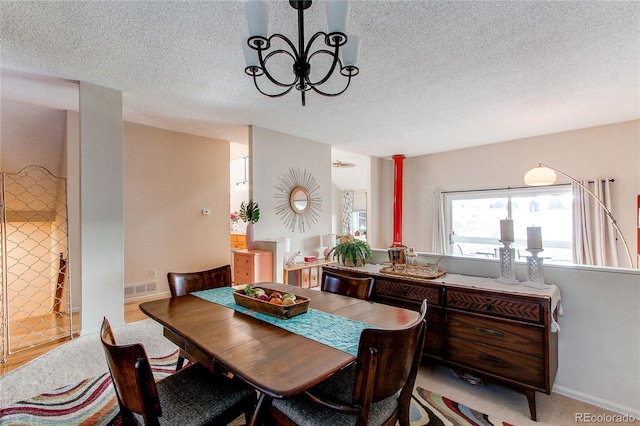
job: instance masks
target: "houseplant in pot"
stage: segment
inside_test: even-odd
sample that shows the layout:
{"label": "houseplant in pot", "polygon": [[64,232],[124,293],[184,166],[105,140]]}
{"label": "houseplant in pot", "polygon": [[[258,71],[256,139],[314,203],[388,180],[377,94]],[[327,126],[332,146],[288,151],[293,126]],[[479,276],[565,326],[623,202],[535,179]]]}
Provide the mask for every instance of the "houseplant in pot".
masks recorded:
{"label": "houseplant in pot", "polygon": [[252,250],[255,248],[254,239],[254,230],[253,225],[258,222],[260,216],[260,212],[259,208],[258,203],[251,199],[247,202],[242,202],[240,209],[240,217],[244,222],[248,223],[246,229],[246,242],[248,250]]}
{"label": "houseplant in pot", "polygon": [[329,253],[329,257],[332,257],[341,263],[346,266],[363,266],[366,259],[372,259],[372,252],[370,247],[367,243],[352,236],[341,236],[339,239],[340,243],[333,247]]}

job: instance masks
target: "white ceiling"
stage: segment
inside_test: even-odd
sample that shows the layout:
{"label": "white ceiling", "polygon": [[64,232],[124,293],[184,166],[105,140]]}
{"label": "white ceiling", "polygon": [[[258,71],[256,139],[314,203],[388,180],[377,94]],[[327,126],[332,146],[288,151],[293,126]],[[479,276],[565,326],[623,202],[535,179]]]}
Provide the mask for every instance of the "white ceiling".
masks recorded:
{"label": "white ceiling", "polygon": [[[348,152],[387,158],[394,154],[413,156],[640,118],[640,1],[353,1],[348,30],[361,36],[360,72],[345,94],[331,99],[308,93],[306,107],[301,106],[298,92],[274,100],[259,94],[246,74],[240,40],[247,33],[243,1],[166,2],[162,1],[0,2],[2,87],[2,101],[26,103],[59,109],[77,109],[77,80],[123,91],[125,120],[246,144],[247,126],[251,124],[326,143]],[[279,32],[295,38],[296,14],[286,1],[271,1],[270,33]],[[306,35],[325,28],[324,2],[317,0],[306,13]]]}

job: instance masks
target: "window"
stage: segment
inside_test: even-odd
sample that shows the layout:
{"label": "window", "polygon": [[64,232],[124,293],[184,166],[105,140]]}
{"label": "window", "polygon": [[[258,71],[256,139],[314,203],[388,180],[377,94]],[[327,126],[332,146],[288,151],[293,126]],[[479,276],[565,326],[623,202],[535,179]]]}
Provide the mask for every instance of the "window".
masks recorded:
{"label": "window", "polygon": [[539,255],[555,262],[572,262],[572,199],[571,188],[568,184],[549,187],[454,192],[444,193],[445,231],[449,238],[447,254],[466,255],[481,257],[498,257],[498,249],[503,246],[500,242],[500,219],[511,218],[514,222],[514,230],[516,259],[524,260],[530,253],[526,251],[526,227],[539,225],[542,229],[543,245],[544,251]]}

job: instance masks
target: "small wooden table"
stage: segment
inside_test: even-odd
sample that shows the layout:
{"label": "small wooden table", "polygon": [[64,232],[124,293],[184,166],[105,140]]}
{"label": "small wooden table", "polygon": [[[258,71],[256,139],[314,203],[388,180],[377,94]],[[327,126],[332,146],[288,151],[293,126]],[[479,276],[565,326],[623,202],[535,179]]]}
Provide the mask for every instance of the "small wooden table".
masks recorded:
{"label": "small wooden table", "polygon": [[[291,265],[284,265],[284,271],[283,280],[285,284],[294,285],[305,288],[315,287],[321,284],[321,272],[323,266],[335,263],[335,260],[327,259],[317,259],[316,261],[312,262],[295,263]],[[294,278],[294,280],[290,280],[290,272],[298,272],[299,276]]]}
{"label": "small wooden table", "polygon": [[[144,313],[164,326],[164,336],[186,351],[198,361],[212,370],[218,363],[262,393],[251,424],[257,424],[261,414],[268,410],[271,398],[286,398],[294,396],[318,384],[355,360],[354,356],[264,322],[252,317],[192,295],[141,303],[140,308]],[[309,307],[383,328],[402,328],[414,322],[418,317],[418,313],[410,310],[314,290],[297,288],[294,293],[311,299]],[[261,283],[260,287],[267,287],[283,292],[292,291],[290,286],[274,283]]]}

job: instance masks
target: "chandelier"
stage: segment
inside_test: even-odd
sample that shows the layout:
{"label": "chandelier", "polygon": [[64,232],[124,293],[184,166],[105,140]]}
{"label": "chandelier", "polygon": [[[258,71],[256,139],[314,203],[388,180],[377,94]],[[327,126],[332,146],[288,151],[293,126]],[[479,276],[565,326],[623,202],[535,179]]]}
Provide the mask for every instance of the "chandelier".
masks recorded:
{"label": "chandelier", "polygon": [[[321,31],[316,32],[305,45],[304,26],[304,10],[311,6],[312,0],[289,0],[290,5],[297,10],[298,20],[298,36],[297,45],[282,34],[274,34],[268,37],[268,5],[262,1],[249,1],[245,4],[250,36],[243,39],[243,46],[246,65],[245,73],[252,77],[257,90],[264,95],[271,97],[279,97],[287,94],[294,88],[301,93],[302,105],[305,106],[305,93],[311,90],[323,96],[337,96],[345,92],[349,85],[352,77],[358,74],[357,60],[359,47],[359,37],[351,35],[347,38],[346,31],[350,2],[339,0],[326,0],[328,33]],[[284,58],[292,61],[293,75],[291,80],[282,81],[274,76],[274,70],[267,68],[269,61],[275,58]],[[326,60],[326,71],[315,82],[311,78],[311,63],[314,58]],[[319,88],[338,72],[345,79],[343,87],[331,92]],[[275,93],[269,93],[262,89],[258,83],[259,78],[264,76],[275,88]],[[318,39],[325,41],[318,49],[312,52],[312,47]]]}

